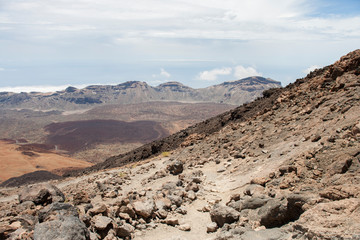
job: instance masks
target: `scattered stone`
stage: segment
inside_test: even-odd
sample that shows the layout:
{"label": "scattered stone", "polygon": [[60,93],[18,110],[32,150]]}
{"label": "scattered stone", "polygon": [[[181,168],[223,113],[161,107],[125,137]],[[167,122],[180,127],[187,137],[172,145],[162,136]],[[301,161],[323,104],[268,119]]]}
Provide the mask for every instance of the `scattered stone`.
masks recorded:
{"label": "scattered stone", "polygon": [[192,190],[191,190],[187,192],[187,196],[191,201],[192,199],[192,201],[196,199],[196,195],[194,191]]}
{"label": "scattered stone", "polygon": [[315,135],[311,140],[311,142],[316,142],[320,140],[321,138],[321,136],[319,135]]}
{"label": "scattered stone", "polygon": [[88,213],[91,217],[92,216],[96,215],[101,214],[106,216],[107,214],[108,209],[107,208],[105,204],[99,204],[101,205],[97,205],[89,210]]}
{"label": "scattered stone", "polygon": [[87,193],[85,191],[81,191],[81,192],[76,193],[73,198],[73,203],[74,205],[78,205],[84,203],[90,203],[90,200]]}
{"label": "scattered stone", "polygon": [[234,209],[230,207],[227,206],[215,205],[211,211],[210,214],[211,220],[216,223],[219,227],[222,227],[225,223],[229,223],[230,224],[238,220],[240,215],[240,213]]}
{"label": "scattered stone", "polygon": [[119,226],[115,227],[116,236],[123,238],[131,238],[131,235],[134,233],[135,229],[132,225],[125,223]]}
{"label": "scattered stone", "polygon": [[179,220],[177,218],[173,217],[168,217],[163,221],[168,225],[174,226],[179,225]]}
{"label": "scattered stone", "polygon": [[165,197],[166,198],[159,198],[154,200],[156,208],[156,209],[160,210],[161,209],[170,209],[172,204],[171,200],[169,198]]}
{"label": "scattered stone", "polygon": [[191,229],[191,228],[190,224],[186,224],[188,223],[180,225],[178,227],[179,230],[186,231],[190,231]]}
{"label": "scattered stone", "polygon": [[199,190],[199,185],[194,182],[191,182],[186,186],[185,191],[189,191],[198,192]]}
{"label": "scattered stone", "polygon": [[134,211],[135,209],[136,214],[146,219],[150,217],[154,213],[155,207],[154,201],[150,199],[149,199],[145,201],[136,201],[132,204]]}
{"label": "scattered stone", "polygon": [[103,230],[107,229],[112,222],[112,219],[108,217],[99,215],[97,215],[93,218],[94,224],[95,229],[99,230]]}
{"label": "scattered stone", "polygon": [[217,224],[214,222],[210,222],[212,223],[207,224],[206,228],[207,226],[207,233],[209,233],[216,232],[218,228]]}
{"label": "scattered stone", "polygon": [[126,204],[128,205],[122,205],[119,210],[119,213],[117,214],[124,213],[128,214],[131,218],[135,218],[136,214],[134,209],[133,208],[131,204]]}
{"label": "scattered stone", "polygon": [[178,175],[182,173],[183,171],[183,163],[181,161],[177,160],[175,162],[167,166],[167,169],[170,173],[174,175]]}
{"label": "scattered stone", "polygon": [[271,180],[270,178],[260,177],[256,178],[255,178],[250,181],[251,184],[257,184],[262,186],[266,186],[264,185]]}
{"label": "scattered stone", "polygon": [[160,209],[160,210],[156,212],[156,214],[160,219],[164,219],[168,216],[168,212],[166,210],[162,209]]}

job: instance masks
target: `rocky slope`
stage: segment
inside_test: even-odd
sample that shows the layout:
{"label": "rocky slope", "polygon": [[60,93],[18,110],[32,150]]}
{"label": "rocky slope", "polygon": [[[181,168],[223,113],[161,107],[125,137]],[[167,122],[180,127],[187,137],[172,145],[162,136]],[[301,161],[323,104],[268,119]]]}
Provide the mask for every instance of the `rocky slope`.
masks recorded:
{"label": "rocky slope", "polygon": [[[261,99],[187,129],[168,138],[150,144],[130,153],[112,158],[96,168],[88,169],[94,173],[52,182],[21,189],[13,188],[2,189],[1,208],[0,238],[21,239],[186,239],[247,239],[360,239],[360,118],[360,49],[343,57],[335,64],[316,71],[284,88],[265,92]],[[121,165],[123,167],[99,171],[95,170]],[[169,153],[160,153],[166,149],[174,149]]]}
{"label": "rocky slope", "polygon": [[54,93],[14,93],[4,92],[0,93],[0,108],[17,108],[46,110],[50,109],[63,110],[71,110],[88,108],[94,106],[108,104],[124,104],[154,101],[168,101],[191,102],[206,102],[225,103],[239,105],[253,100],[261,95],[262,91],[270,88],[281,87],[281,83],[268,78],[256,77],[252,77],[232,82],[228,82],[202,89],[194,89],[183,85],[177,82],[168,82],[155,87],[150,86],[144,82],[131,81],[114,86],[106,85],[99,85],[89,86],[83,89],[77,89],[73,87],[69,87],[65,90]]}

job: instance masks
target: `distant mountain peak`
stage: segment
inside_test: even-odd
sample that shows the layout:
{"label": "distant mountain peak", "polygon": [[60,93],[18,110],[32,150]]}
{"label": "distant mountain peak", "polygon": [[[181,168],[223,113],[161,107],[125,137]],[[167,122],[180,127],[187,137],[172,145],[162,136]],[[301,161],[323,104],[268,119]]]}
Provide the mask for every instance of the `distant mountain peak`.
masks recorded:
{"label": "distant mountain peak", "polygon": [[225,82],[219,85],[229,85],[246,84],[246,85],[253,84],[278,84],[280,88],[282,82],[276,81],[270,78],[266,78],[259,76],[252,76],[250,77],[249,77],[234,81],[231,81]]}
{"label": "distant mountain peak", "polygon": [[168,81],[170,82],[166,82],[159,85],[158,87],[169,87],[182,86],[186,86],[181,83],[176,81]]}
{"label": "distant mountain peak", "polygon": [[269,78],[265,78],[256,76],[212,86],[206,88],[196,89],[186,86],[179,82],[173,81],[163,83],[156,87],[150,86],[146,82],[138,81],[130,81],[116,85],[93,85],[80,89],[71,86],[62,91],[42,96],[41,94],[22,93],[18,94],[12,93],[4,93],[0,94],[0,108],[13,108],[36,109],[76,110],[85,106],[90,107],[101,104],[124,104],[157,101],[202,102],[225,103],[235,105],[240,105],[260,97],[263,91],[272,88],[281,87],[280,83]]}

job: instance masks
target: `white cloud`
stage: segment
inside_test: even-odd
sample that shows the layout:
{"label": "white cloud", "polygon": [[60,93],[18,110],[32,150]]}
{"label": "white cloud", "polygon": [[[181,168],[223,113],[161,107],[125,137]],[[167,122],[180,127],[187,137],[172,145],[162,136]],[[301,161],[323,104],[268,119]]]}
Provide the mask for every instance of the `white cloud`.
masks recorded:
{"label": "white cloud", "polygon": [[303,69],[303,73],[308,74],[316,69],[322,68],[321,67],[317,65],[313,65],[308,68],[304,70]]}
{"label": "white cloud", "polygon": [[[174,38],[237,39],[243,40],[264,39],[307,39],[312,38],[321,39],[325,37],[331,39],[335,33],[338,37],[360,36],[360,18],[356,16],[346,16],[336,15],[316,17],[309,16],[320,7],[309,0],[255,0],[249,1],[227,0],[221,1],[211,0],[207,1],[195,0],[171,0],[167,1],[149,0],[128,1],[108,0],[99,1],[91,0],[81,1],[64,0],[60,1],[34,0],[30,3],[24,0],[17,1],[5,1],[2,6],[4,14],[0,19],[6,20],[4,27],[10,27],[6,23],[23,27],[17,28],[19,33],[35,36],[39,32],[56,36],[60,32],[68,37],[73,38],[72,31],[88,30],[97,36],[122,36],[131,33],[129,37],[135,37]],[[22,31],[24,27],[28,31]]]}
{"label": "white cloud", "polygon": [[0,68],[0,71],[5,71],[5,68]]}
{"label": "white cloud", "polygon": [[170,74],[162,68],[161,69],[160,75],[166,78],[170,78],[171,76],[171,74]]}
{"label": "white cloud", "polygon": [[[152,77],[155,78],[165,78],[167,79],[171,77],[171,74],[166,71],[166,70],[162,68],[161,67],[160,72],[159,74],[153,74]],[[163,80],[158,80],[161,81]]]}
{"label": "white cloud", "polygon": [[251,67],[244,67],[240,65],[235,67],[234,77],[238,79],[240,79],[253,76],[262,76],[262,74],[258,72],[257,71],[255,68]]}
{"label": "white cloud", "polygon": [[225,68],[218,68],[208,71],[204,71],[200,73],[199,73],[197,78],[200,80],[209,81],[215,81],[219,75],[230,75],[232,72],[232,68],[228,67],[223,67]]}
{"label": "white cloud", "polygon": [[74,85],[76,86],[70,85],[64,85],[52,86],[48,85],[38,86],[26,86],[6,87],[0,87],[0,92],[12,92],[16,93],[25,92],[43,92],[43,93],[60,91],[65,89],[70,86],[72,86],[80,89],[90,85],[96,85],[94,84],[82,84],[80,85]]}

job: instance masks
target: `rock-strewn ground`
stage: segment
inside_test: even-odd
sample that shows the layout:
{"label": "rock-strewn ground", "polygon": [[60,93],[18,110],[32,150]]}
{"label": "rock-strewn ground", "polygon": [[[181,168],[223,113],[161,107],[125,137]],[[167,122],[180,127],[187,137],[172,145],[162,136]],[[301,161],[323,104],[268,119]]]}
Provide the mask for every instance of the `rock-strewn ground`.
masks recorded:
{"label": "rock-strewn ground", "polygon": [[248,118],[235,117],[218,131],[209,135],[193,134],[187,137],[180,147],[169,153],[142,162],[132,163],[122,167],[58,181],[26,188],[2,189],[0,231],[0,239],[157,239],[218,239],[360,239],[360,75],[360,49],[347,55],[333,65],[317,71],[281,90],[272,105]]}

